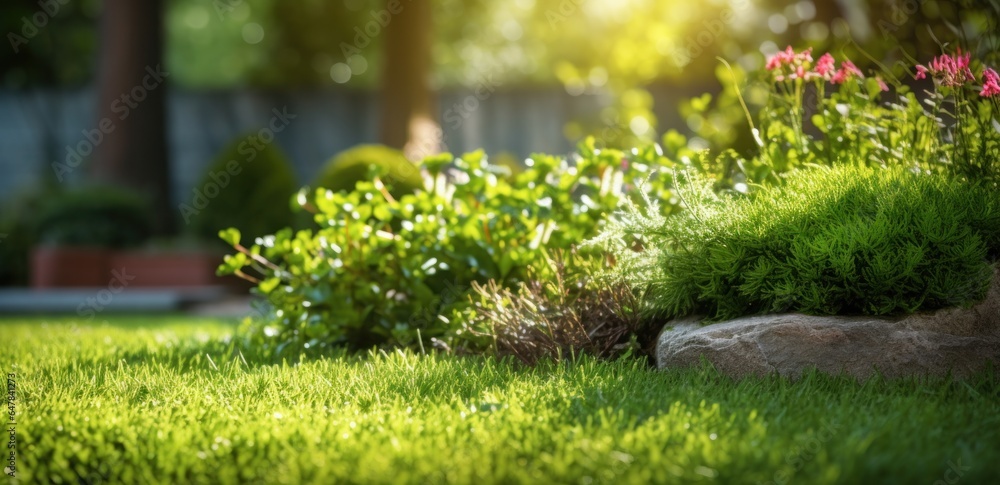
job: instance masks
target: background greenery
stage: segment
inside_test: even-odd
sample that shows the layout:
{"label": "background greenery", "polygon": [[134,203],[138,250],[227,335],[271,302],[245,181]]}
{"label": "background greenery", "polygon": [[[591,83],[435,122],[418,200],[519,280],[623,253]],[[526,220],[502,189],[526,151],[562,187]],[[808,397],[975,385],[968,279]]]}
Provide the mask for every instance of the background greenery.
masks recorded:
{"label": "background greenery", "polygon": [[[248,134],[231,141],[214,160],[195,190],[204,195],[209,184],[218,187],[217,195],[211,198],[204,198],[207,202],[204,208],[197,207],[197,198],[194,194],[187,202],[190,213],[190,228],[194,234],[206,241],[214,241],[219,231],[229,227],[235,227],[251,238],[268,235],[293,224],[294,220],[291,204],[291,200],[298,187],[292,168],[283,152],[275,143],[262,144],[259,150],[249,143],[254,134]],[[230,173],[235,163],[238,173]],[[183,208],[180,213],[187,217]],[[226,186],[221,186],[224,179]]]}
{"label": "background greenery", "polygon": [[[606,131],[601,139],[620,148],[651,140],[670,127],[689,131],[716,148],[751,148],[751,139],[730,128],[742,120],[727,94],[713,101],[709,114],[686,108],[678,120],[673,106],[657,106],[647,88],[667,86],[681,92],[722,91],[725,85],[716,81],[717,56],[725,57],[746,71],[763,67],[764,57],[789,44],[847,55],[862,67],[880,67],[900,78],[915,55],[940,51],[940,43],[964,39],[977,58],[997,64],[997,0],[924,1],[866,0],[840,4],[835,2],[760,0],[709,0],[705,2],[618,0],[512,0],[487,3],[469,0],[435,0],[432,34],[433,87],[476,86],[486,78],[502,86],[561,85],[571,94],[608,93],[614,101],[600,113],[588,113],[566,127],[566,135],[572,142]],[[374,13],[386,8],[384,0],[342,0],[329,2],[260,0],[167,0],[166,5],[166,66],[175,85],[187,88],[309,88],[337,86],[330,71],[346,66],[352,74],[347,84],[363,91],[376,86],[382,71],[382,35],[358,43],[356,27],[363,30]],[[22,52],[0,51],[0,84],[18,89],[48,85],[81,86],[94,76],[98,1],[69,2]],[[11,0],[0,11],[0,32],[22,32],[22,19],[39,11],[36,0]],[[342,43],[359,48],[345,56]],[[666,127],[658,117],[676,120]]]}

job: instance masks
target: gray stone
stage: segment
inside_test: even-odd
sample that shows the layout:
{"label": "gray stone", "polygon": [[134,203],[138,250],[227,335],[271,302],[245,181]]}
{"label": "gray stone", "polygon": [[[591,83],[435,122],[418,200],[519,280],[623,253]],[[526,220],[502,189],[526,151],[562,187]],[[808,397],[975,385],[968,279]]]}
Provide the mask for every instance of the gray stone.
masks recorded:
{"label": "gray stone", "polygon": [[779,314],[747,317],[709,325],[701,325],[698,317],[676,320],[667,324],[658,339],[656,354],[659,369],[697,366],[703,357],[725,375],[737,377],[775,373],[793,378],[799,377],[805,369],[813,367],[825,373],[844,374],[864,380],[878,372],[889,378],[951,374],[961,377],[982,369],[990,362],[1000,371],[1000,265],[986,299],[969,308],[951,308],[890,318],[863,316],[812,316],[800,314]]}

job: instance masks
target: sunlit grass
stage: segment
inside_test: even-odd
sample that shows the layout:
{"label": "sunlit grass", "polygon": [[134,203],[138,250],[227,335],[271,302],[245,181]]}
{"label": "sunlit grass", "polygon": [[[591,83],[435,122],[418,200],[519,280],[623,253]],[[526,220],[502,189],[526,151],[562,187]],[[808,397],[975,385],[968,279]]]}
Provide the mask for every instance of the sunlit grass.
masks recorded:
{"label": "sunlit grass", "polygon": [[795,383],[776,378],[731,381],[708,370],[657,372],[638,361],[598,362],[590,359],[526,368],[511,361],[390,353],[281,362],[226,342],[234,327],[226,322],[180,318],[113,319],[109,325],[87,325],[69,320],[5,320],[0,326],[4,339],[3,368],[17,373],[17,474],[23,483],[54,482],[247,482],[479,482],[746,482],[785,483],[936,482],[954,466],[962,468],[961,484],[1000,479],[1000,379],[988,374],[967,382],[870,381],[861,385],[849,379],[810,375]]}

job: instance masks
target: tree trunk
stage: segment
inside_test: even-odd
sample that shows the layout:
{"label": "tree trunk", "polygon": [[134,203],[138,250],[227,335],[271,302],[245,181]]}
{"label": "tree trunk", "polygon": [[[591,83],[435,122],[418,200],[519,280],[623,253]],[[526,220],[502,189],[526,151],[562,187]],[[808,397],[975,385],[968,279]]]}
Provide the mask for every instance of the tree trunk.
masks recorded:
{"label": "tree trunk", "polygon": [[433,107],[433,97],[429,83],[431,52],[432,21],[430,0],[387,0],[386,7],[392,16],[385,30],[384,57],[384,67],[381,83],[381,100],[380,140],[383,144],[403,150],[412,161],[440,151],[441,134]]}
{"label": "tree trunk", "polygon": [[88,132],[95,147],[89,171],[96,181],[112,184],[136,191],[149,198],[154,216],[153,227],[158,235],[168,234],[173,230],[174,213],[170,201],[170,177],[166,140],[166,90],[165,81],[169,74],[162,69],[162,0],[104,0],[100,28],[98,88],[99,92],[98,121]]}

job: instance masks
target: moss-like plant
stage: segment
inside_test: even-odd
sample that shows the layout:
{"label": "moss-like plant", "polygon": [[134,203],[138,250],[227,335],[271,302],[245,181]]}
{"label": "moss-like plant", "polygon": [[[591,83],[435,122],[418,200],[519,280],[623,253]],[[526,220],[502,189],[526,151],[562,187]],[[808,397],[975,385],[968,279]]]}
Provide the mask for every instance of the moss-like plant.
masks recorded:
{"label": "moss-like plant", "polygon": [[386,178],[391,182],[393,195],[398,197],[423,187],[423,180],[416,165],[408,160],[401,151],[381,145],[360,145],[339,153],[326,164],[313,185],[337,192],[344,190],[353,190],[358,182],[369,180],[370,171],[373,167],[387,174]]}
{"label": "moss-like plant", "polygon": [[794,311],[816,314],[889,314],[968,304],[984,297],[992,275],[991,263],[1000,252],[1000,196],[987,184],[972,184],[946,177],[917,174],[900,169],[884,170],[852,166],[804,170],[790,176],[787,185],[762,188],[750,197],[736,198],[715,195],[705,184],[695,183],[682,193],[690,210],[665,219],[655,210],[644,211],[632,205],[596,241],[617,254],[622,275],[644,294],[645,308],[651,315],[668,318],[702,313],[713,319],[726,319],[751,314]]}
{"label": "moss-like plant", "polygon": [[193,198],[189,204],[181,206],[183,221],[189,223],[197,236],[214,241],[222,228],[234,227],[250,237],[257,237],[273,233],[282,228],[293,224],[294,218],[290,201],[298,188],[294,174],[283,152],[272,143],[254,146],[247,143],[248,137],[242,137],[232,142],[222,151],[193,192]]}

